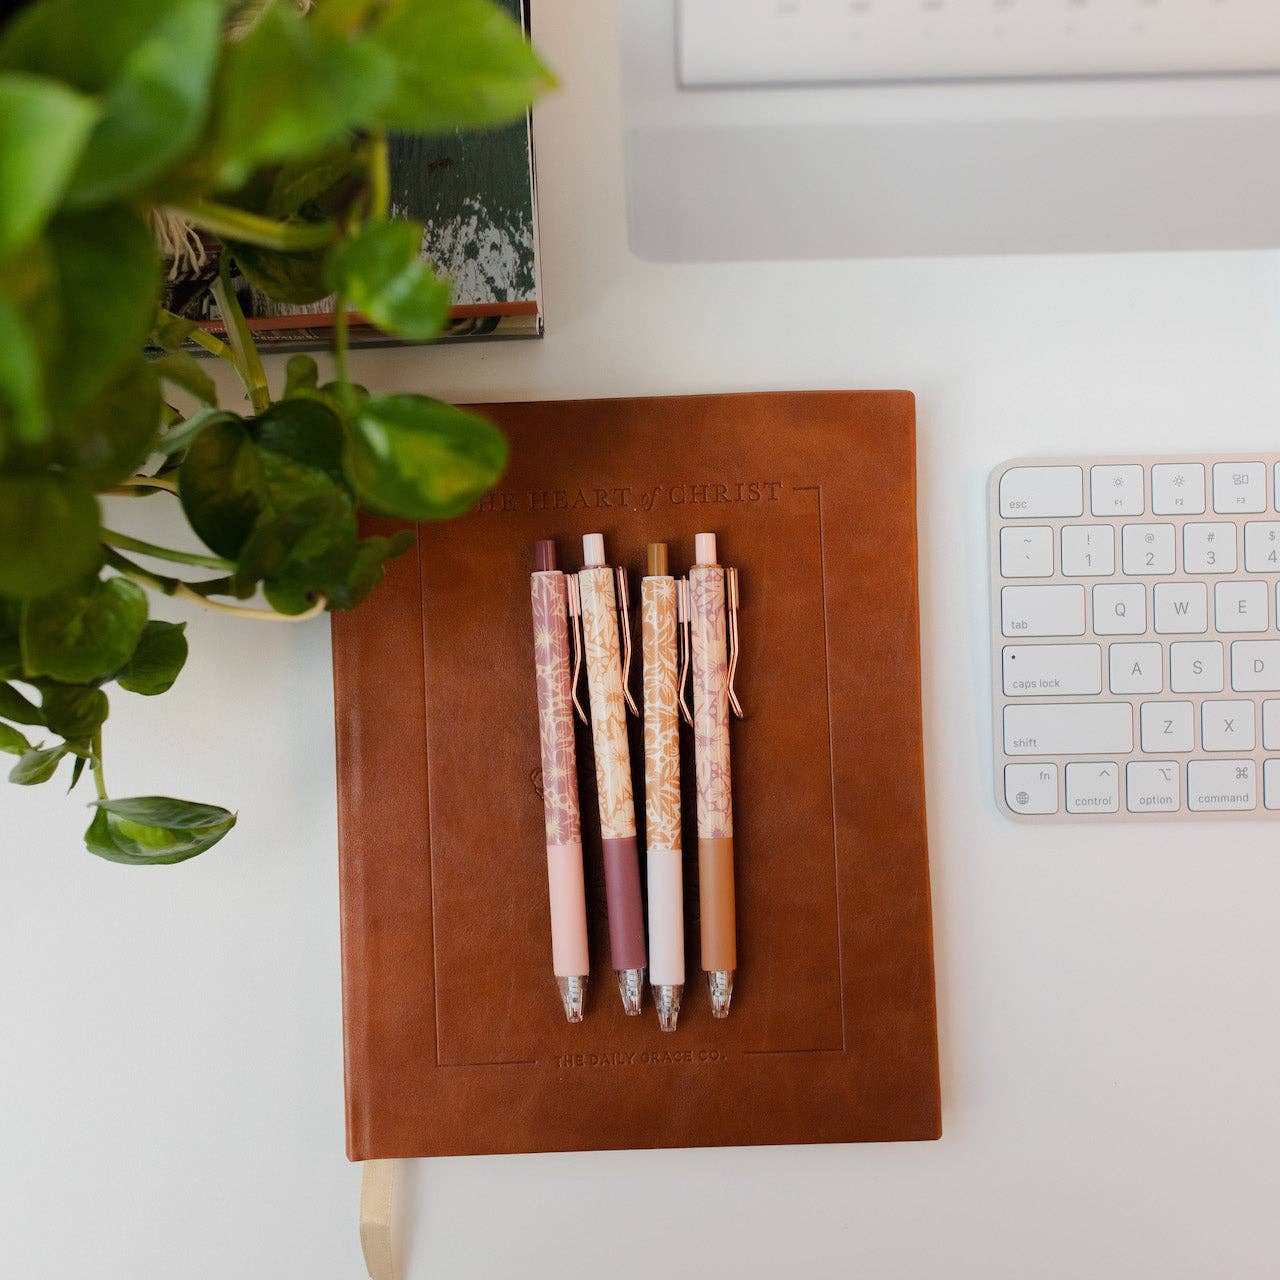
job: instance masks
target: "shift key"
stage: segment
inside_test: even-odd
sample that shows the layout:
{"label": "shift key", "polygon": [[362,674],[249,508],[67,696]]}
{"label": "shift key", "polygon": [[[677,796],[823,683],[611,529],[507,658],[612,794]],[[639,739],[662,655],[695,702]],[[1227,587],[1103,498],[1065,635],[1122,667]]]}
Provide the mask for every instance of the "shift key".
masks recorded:
{"label": "shift key", "polygon": [[1105,703],[1010,704],[1004,707],[1004,749],[1007,756],[1086,755],[1113,755],[1130,753],[1133,747],[1133,712],[1130,703]]}

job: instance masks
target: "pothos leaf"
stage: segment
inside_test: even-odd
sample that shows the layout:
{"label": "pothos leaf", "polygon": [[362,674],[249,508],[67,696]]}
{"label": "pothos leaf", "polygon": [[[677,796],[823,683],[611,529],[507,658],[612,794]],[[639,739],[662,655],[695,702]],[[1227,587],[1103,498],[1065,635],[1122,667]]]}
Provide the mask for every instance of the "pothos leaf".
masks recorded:
{"label": "pothos leaf", "polygon": [[86,848],[92,853],[107,860],[130,865],[160,865],[177,863],[198,855],[214,845],[235,825],[236,816],[224,808],[165,797],[152,796],[97,801],[95,814],[85,834]]}
{"label": "pothos leaf", "polygon": [[0,686],[0,717],[19,724],[44,726],[47,722],[44,712],[11,684],[3,682]]}
{"label": "pothos leaf", "polygon": [[119,576],[102,580],[94,579],[59,593],[29,600],[24,607],[21,626],[23,654],[27,670],[33,676],[47,676],[70,683],[86,683],[109,675],[126,665],[140,639],[147,617],[147,600],[139,585]]}
{"label": "pothos leaf", "polygon": [[58,764],[70,749],[66,742],[50,748],[32,748],[23,753],[9,773],[9,781],[21,785],[36,785],[48,780],[55,774]]}
{"label": "pothos leaf", "polygon": [[507,442],[496,426],[486,420],[439,401],[412,395],[375,396],[360,408],[348,440],[344,469],[362,503],[375,513],[413,520],[444,519],[469,509],[501,475],[507,460]]}
{"label": "pothos leaf", "polygon": [[56,79],[16,72],[0,73],[0,255],[10,252],[33,237],[57,205],[99,113],[97,104]]}
{"label": "pothos leaf", "polygon": [[420,257],[423,229],[420,223],[398,220],[368,222],[354,236],[339,243],[329,254],[328,275],[330,287],[383,331],[423,342],[437,336],[446,324],[452,288],[449,281],[436,276],[430,265]]}
{"label": "pothos leaf", "polygon": [[184,634],[186,625],[154,620],[148,622],[129,662],[117,677],[118,683],[128,691],[150,696],[164,693],[171,687],[185,664],[188,654],[188,643]]}
{"label": "pothos leaf", "polygon": [[43,690],[42,707],[49,728],[67,741],[84,742],[91,738],[108,716],[109,706],[107,697],[99,688],[58,684],[53,684]]}
{"label": "pothos leaf", "polygon": [[21,599],[62,588],[96,568],[100,555],[98,539],[99,516],[97,503],[87,484],[76,476],[52,472],[36,475],[0,476],[0,594]]}

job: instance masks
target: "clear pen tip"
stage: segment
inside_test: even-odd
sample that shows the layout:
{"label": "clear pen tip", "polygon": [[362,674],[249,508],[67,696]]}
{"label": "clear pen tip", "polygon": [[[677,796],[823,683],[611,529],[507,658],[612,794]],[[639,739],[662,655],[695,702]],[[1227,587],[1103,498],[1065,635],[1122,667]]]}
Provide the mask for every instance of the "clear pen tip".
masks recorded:
{"label": "clear pen tip", "polygon": [[629,1016],[637,1016],[641,1011],[642,998],[646,971],[644,967],[615,970],[624,1012]]}
{"label": "clear pen tip", "polygon": [[724,1018],[728,1016],[733,993],[734,971],[730,970],[720,970],[707,973],[713,1017]]}
{"label": "clear pen tip", "polygon": [[583,1019],[587,975],[581,976],[557,976],[556,980],[567,1020],[571,1024],[580,1023]]}
{"label": "clear pen tip", "polygon": [[662,984],[653,986],[654,1000],[660,1027],[663,1032],[673,1032],[677,1027],[683,986]]}

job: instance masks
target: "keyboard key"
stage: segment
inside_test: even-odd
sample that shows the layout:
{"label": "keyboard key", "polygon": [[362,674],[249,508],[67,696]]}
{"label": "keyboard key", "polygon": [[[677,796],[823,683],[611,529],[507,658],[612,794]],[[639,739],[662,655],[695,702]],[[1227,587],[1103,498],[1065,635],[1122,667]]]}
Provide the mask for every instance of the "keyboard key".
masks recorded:
{"label": "keyboard key", "polygon": [[1143,634],[1146,630],[1146,588],[1141,584],[1101,584],[1093,586],[1093,630],[1100,635],[1132,635]]}
{"label": "keyboard key", "polygon": [[1083,473],[1079,466],[1012,467],[1002,475],[999,486],[1001,515],[1006,518],[1023,518],[1078,517],[1083,514]]}
{"label": "keyboard key", "polygon": [[1143,467],[1139,465],[1098,465],[1090,468],[1091,509],[1094,516],[1118,516],[1139,515],[1145,513]]}
{"label": "keyboard key", "polygon": [[1257,808],[1255,764],[1250,759],[1236,760],[1193,760],[1188,763],[1188,805],[1192,811],[1248,811]]}
{"label": "keyboard key", "polygon": [[1064,525],[1061,530],[1062,542],[1062,573],[1066,576],[1104,576],[1112,574],[1115,568],[1115,542],[1112,525]]}
{"label": "keyboard key", "polygon": [[1176,752],[1191,752],[1195,745],[1193,704],[1189,701],[1143,702],[1140,708],[1140,739],[1142,751],[1148,753]]}
{"label": "keyboard key", "polygon": [[1215,583],[1215,623],[1217,631],[1228,633],[1267,631],[1268,619],[1268,584],[1263,581],[1242,581],[1234,580]]}
{"label": "keyboard key", "polygon": [[1204,465],[1197,463],[1156,464],[1151,467],[1152,501],[1152,512],[1158,515],[1183,515],[1200,514],[1205,511],[1205,476]]}
{"label": "keyboard key", "polygon": [[1122,560],[1124,573],[1134,575],[1166,575],[1175,572],[1175,530],[1172,524],[1127,524],[1122,528]]}
{"label": "keyboard key", "polygon": [[1280,573],[1280,521],[1247,522],[1244,531],[1244,554],[1246,571],[1252,573]]}
{"label": "keyboard key", "polygon": [[1179,788],[1180,767],[1175,761],[1132,761],[1127,764],[1126,777],[1127,808],[1131,812],[1169,812],[1177,810],[1180,801]]}
{"label": "keyboard key", "polygon": [[1163,647],[1157,643],[1114,643],[1109,646],[1109,684],[1111,692],[1119,694],[1158,693],[1163,690]]}
{"label": "keyboard key", "polygon": [[1021,703],[1006,705],[1004,709],[1004,731],[1005,753],[1010,756],[1041,755],[1109,755],[1128,754],[1133,748],[1133,717],[1130,703],[1066,703],[1039,705]]}
{"label": "keyboard key", "polygon": [[1202,740],[1204,751],[1252,751],[1255,745],[1254,707],[1252,701],[1238,700],[1206,700],[1202,705]]}
{"label": "keyboard key", "polygon": [[1204,583],[1197,582],[1157,583],[1153,588],[1154,608],[1154,630],[1161,634],[1181,634],[1204,633],[1208,628],[1207,589]]}
{"label": "keyboard key", "polygon": [[1264,762],[1264,806],[1268,809],[1280,809],[1280,760],[1272,759]]}
{"label": "keyboard key", "polygon": [[1048,526],[1009,526],[1001,530],[1000,552],[1001,576],[1012,578],[1052,576],[1053,570],[1053,529]]}
{"label": "keyboard key", "polygon": [[1227,523],[1209,522],[1194,522],[1184,525],[1184,571],[1189,574],[1233,573],[1236,569],[1236,549],[1235,526]]}
{"label": "keyboard key", "polygon": [[1077,585],[1047,586],[1049,585],[1003,587],[1001,593],[1003,635],[1010,636],[1046,637],[1055,636],[1078,636],[1084,633],[1084,587]]}
{"label": "keyboard key", "polygon": [[1095,694],[1101,693],[1101,647],[1096,644],[1070,645],[1013,645],[1004,647],[1002,657],[1004,693],[1009,696],[1047,696]]}
{"label": "keyboard key", "polygon": [[1263,741],[1263,749],[1270,751],[1280,751],[1280,700],[1265,700],[1262,705]]}
{"label": "keyboard key", "polygon": [[1261,462],[1222,462],[1213,465],[1213,503],[1214,511],[1221,514],[1234,514],[1266,511],[1266,466]]}
{"label": "keyboard key", "polygon": [[1280,691],[1280,640],[1263,640],[1259,641],[1234,641],[1231,645],[1231,679],[1232,689],[1239,692]]}
{"label": "keyboard key", "polygon": [[1073,762],[1067,764],[1065,769],[1066,789],[1066,808],[1069,813],[1083,813],[1094,812],[1113,813],[1118,810],[1119,769],[1115,763]]}
{"label": "keyboard key", "polygon": [[1058,812],[1058,766],[1052,763],[1028,764],[1007,764],[1004,769],[1006,802],[1011,809],[1020,814],[1037,815],[1053,814]]}
{"label": "keyboard key", "polygon": [[1202,642],[1174,642],[1169,645],[1170,671],[1170,691],[1175,692],[1220,692],[1223,688],[1223,647],[1220,641]]}

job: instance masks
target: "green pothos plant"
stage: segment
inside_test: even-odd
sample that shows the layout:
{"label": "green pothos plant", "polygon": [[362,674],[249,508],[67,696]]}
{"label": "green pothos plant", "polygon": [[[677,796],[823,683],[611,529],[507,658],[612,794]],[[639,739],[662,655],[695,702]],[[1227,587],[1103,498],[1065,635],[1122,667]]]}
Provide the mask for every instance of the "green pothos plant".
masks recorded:
{"label": "green pothos plant", "polygon": [[[507,445],[492,424],[420,394],[370,394],[348,376],[346,317],[350,307],[388,333],[425,341],[445,325],[450,288],[419,259],[422,227],[388,216],[387,131],[489,126],[519,116],[552,80],[514,22],[484,0],[6,0],[0,15],[0,750],[16,756],[9,780],[25,786],[89,771],[97,792],[84,842],[91,853],[129,865],[179,862],[211,847],[236,821],[226,808],[157,796],[111,798],[104,775],[104,729],[115,688],[152,696],[170,689],[188,657],[184,625],[149,618],[149,594],[158,593],[248,619],[295,619],[356,606],[381,580],[384,561],[405,549],[407,537],[359,537],[357,509],[419,522],[465,511],[502,473]],[[315,361],[294,355],[274,396],[232,285],[233,272],[274,298],[300,303],[335,294],[334,380],[321,382]],[[158,231],[211,248],[221,335],[164,310]],[[155,545],[102,518],[102,494],[177,503],[208,553]],[[236,371],[246,399],[221,405],[206,364],[183,349],[192,341]]]}

